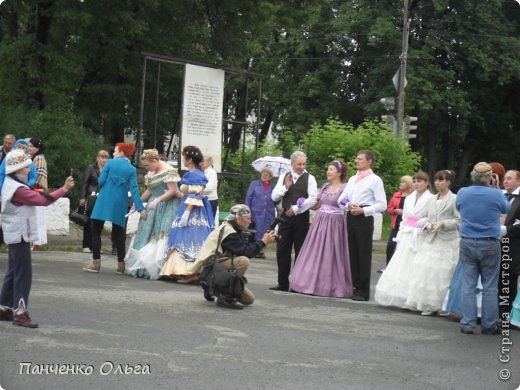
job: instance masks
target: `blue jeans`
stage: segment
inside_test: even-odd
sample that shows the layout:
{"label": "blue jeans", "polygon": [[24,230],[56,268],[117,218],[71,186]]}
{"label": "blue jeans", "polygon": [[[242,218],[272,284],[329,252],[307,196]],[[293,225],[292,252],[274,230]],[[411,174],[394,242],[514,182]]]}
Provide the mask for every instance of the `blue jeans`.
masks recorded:
{"label": "blue jeans", "polygon": [[460,260],[462,268],[462,278],[463,282],[462,291],[462,305],[463,317],[460,322],[461,328],[474,330],[476,325],[477,311],[476,296],[478,277],[480,273],[483,288],[482,299],[482,308],[481,323],[482,329],[488,329],[493,330],[497,328],[498,312],[498,278],[500,266],[500,244],[498,240],[480,240],[465,238],[461,238],[460,243]]}

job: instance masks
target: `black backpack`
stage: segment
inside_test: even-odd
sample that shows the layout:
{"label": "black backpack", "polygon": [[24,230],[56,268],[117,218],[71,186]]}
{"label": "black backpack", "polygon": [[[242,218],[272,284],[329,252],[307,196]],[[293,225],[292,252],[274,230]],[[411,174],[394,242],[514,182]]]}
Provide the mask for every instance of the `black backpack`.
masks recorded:
{"label": "black backpack", "polygon": [[241,276],[234,266],[233,261],[234,255],[232,255],[231,260],[232,265],[230,269],[225,268],[221,263],[229,259],[227,257],[219,259],[218,256],[218,249],[221,243],[224,230],[223,228],[219,234],[217,248],[212,258],[208,263],[204,265],[199,277],[204,293],[205,300],[214,301],[214,296],[221,296],[233,299],[241,299],[247,281],[245,277]]}

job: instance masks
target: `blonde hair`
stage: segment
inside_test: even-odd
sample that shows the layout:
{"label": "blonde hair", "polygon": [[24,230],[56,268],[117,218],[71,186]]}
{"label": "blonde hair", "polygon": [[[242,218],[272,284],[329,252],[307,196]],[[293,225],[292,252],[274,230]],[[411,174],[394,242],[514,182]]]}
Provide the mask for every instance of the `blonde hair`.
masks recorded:
{"label": "blonde hair", "polygon": [[110,157],[109,153],[105,150],[99,150],[96,157],[105,157],[109,158]]}
{"label": "blonde hair", "polygon": [[409,175],[405,175],[400,178],[400,182],[403,182],[407,184],[408,189],[410,192],[413,191],[413,181],[412,176]]}
{"label": "blonde hair", "polygon": [[157,150],[158,149],[145,149],[142,154],[141,159],[144,160],[144,159],[149,160],[155,160],[153,159],[159,160],[160,158],[159,154]]}
{"label": "blonde hair", "polygon": [[266,167],[264,168],[260,171],[261,174],[265,172],[269,174],[271,178],[273,178],[273,174],[272,170]]}

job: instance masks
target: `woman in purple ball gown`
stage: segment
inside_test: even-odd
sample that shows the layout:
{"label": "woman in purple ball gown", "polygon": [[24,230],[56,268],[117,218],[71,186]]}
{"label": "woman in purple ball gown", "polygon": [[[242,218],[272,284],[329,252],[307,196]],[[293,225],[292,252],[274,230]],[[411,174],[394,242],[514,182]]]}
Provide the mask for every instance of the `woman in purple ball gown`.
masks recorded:
{"label": "woman in purple ball gown", "polygon": [[346,219],[343,212],[338,206],[337,201],[345,186],[345,181],[347,174],[347,168],[344,162],[340,160],[334,160],[328,165],[327,176],[328,182],[321,188],[319,195],[318,210],[296,261],[290,280],[290,289],[302,293],[320,296],[339,297],[350,297],[353,292],[349,257]]}

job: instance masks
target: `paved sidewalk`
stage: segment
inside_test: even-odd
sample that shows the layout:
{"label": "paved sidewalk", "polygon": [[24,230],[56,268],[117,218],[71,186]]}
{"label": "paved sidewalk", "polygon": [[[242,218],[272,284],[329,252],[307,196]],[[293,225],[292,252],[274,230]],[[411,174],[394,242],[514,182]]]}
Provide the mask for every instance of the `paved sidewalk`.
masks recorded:
{"label": "paved sidewalk", "polygon": [[[93,274],[81,271],[92,255],[78,252],[41,251],[33,253],[34,278],[30,306],[30,314],[41,326],[37,329],[25,329],[0,321],[0,387],[9,390],[32,389],[298,389],[515,389],[520,383],[520,331],[507,336],[462,335],[456,322],[437,317],[425,317],[405,311],[380,307],[372,301],[367,303],[354,302],[348,299],[324,298],[267,290],[276,282],[276,262],[273,252],[268,252],[265,260],[255,259],[248,273],[249,286],[256,296],[255,304],[240,311],[227,310],[205,301],[200,286],[137,279],[115,274],[116,262],[115,256],[103,256],[101,273]],[[378,243],[374,253],[373,288],[379,276],[375,271],[383,265],[384,256]],[[0,272],[5,272],[8,254],[0,252]],[[509,369],[512,376],[508,381],[500,381],[500,369]],[[505,363],[498,361],[501,354],[511,359]],[[53,372],[60,369],[67,373]]]}

